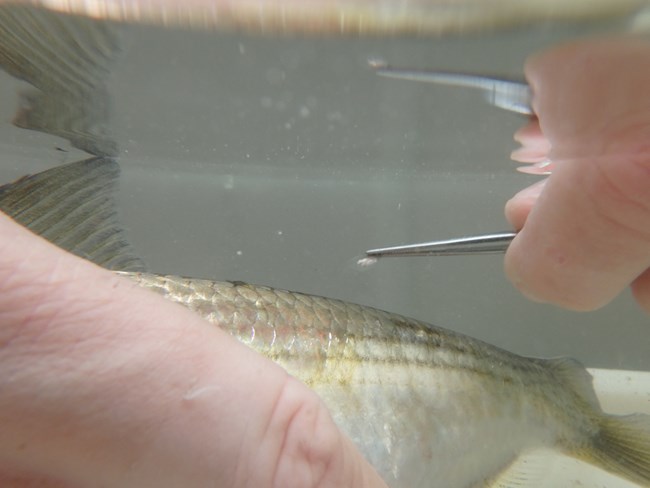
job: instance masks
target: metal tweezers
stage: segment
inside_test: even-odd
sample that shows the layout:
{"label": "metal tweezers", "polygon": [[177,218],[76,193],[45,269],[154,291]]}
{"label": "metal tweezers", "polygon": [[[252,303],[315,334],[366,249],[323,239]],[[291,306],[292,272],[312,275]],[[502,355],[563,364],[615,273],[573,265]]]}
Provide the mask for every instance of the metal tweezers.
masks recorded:
{"label": "metal tweezers", "polygon": [[372,60],[368,62],[376,73],[381,76],[403,80],[417,81],[477,89],[483,92],[484,97],[488,103],[504,110],[525,115],[530,115],[534,113],[531,106],[532,92],[528,84],[521,80],[475,74],[446,71],[435,71],[393,68],[381,60]]}
{"label": "metal tweezers", "polygon": [[501,233],[486,234],[414,244],[373,249],[366,251],[366,256],[370,258],[412,256],[431,256],[477,254],[487,254],[504,253],[516,235],[514,232],[499,232]]}
{"label": "metal tweezers", "polygon": [[[380,61],[370,61],[370,65],[375,69],[378,75],[392,78],[474,88],[482,91],[488,103],[508,111],[531,116],[534,113],[531,106],[532,93],[530,87],[523,81],[474,74],[440,71],[428,71],[404,69],[395,69]],[[515,232],[499,232],[495,233],[478,235],[421,243],[373,249],[366,251],[366,256],[370,258],[412,256],[430,256],[504,253],[515,236]]]}

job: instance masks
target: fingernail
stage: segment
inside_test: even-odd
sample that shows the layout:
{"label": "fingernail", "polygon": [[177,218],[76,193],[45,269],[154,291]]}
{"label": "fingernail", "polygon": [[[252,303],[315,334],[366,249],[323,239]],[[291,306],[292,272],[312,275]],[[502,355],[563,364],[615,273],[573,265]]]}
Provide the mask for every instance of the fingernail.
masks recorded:
{"label": "fingernail", "polygon": [[554,168],[554,163],[547,159],[544,160],[531,165],[518,167],[517,171],[528,174],[541,175],[551,175]]}
{"label": "fingernail", "polygon": [[538,163],[547,160],[547,152],[527,147],[521,147],[511,152],[510,158],[515,161],[523,163]]}

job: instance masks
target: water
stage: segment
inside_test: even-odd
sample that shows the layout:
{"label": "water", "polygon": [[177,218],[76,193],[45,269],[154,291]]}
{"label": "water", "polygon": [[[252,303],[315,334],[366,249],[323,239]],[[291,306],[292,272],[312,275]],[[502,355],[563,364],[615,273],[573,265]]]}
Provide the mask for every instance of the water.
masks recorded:
{"label": "water", "polygon": [[[484,104],[478,93],[379,78],[367,67],[367,59],[380,57],[398,65],[521,75],[523,61],[531,53],[564,39],[620,29],[625,23],[614,21],[587,25],[548,24],[481,35],[433,39],[401,37],[387,38],[266,37],[235,32],[207,32],[150,26],[114,26],[120,49],[105,80],[110,99],[109,127],[117,144],[123,175],[119,197],[122,219],[137,250],[155,272],[219,279],[240,280],[348,300],[415,317],[483,339],[518,353],[537,356],[570,355],[593,367],[650,370],[650,357],[647,353],[648,321],[627,293],[597,313],[575,313],[529,302],[515,291],[502,274],[502,256],[420,258],[383,260],[370,267],[358,267],[357,260],[369,248],[508,229],[502,206],[511,195],[537,178],[516,173],[508,155],[516,146],[511,135],[525,120]],[[17,93],[28,85],[2,72],[0,90],[4,101],[0,129],[0,181],[4,181],[86,156],[62,138],[13,126]]]}

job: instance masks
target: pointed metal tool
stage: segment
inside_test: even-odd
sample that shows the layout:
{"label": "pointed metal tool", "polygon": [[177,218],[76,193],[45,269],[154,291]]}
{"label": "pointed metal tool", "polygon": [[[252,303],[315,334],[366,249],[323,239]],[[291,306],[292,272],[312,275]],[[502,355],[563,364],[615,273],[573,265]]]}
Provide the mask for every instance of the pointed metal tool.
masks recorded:
{"label": "pointed metal tool", "polygon": [[[369,64],[379,76],[405,80],[418,81],[471,88],[481,90],[485,98],[490,104],[508,111],[531,116],[534,112],[531,105],[532,93],[529,85],[522,81],[478,74],[470,74],[457,72],[398,69],[392,67],[382,60],[370,60]],[[411,256],[431,256],[504,253],[516,235],[514,232],[498,232],[494,233],[413,244],[373,249],[366,251],[366,257],[371,258]]]}
{"label": "pointed metal tool", "polygon": [[434,241],[416,244],[405,245],[373,249],[366,251],[366,256],[370,258],[414,256],[436,256],[451,255],[484,254],[504,253],[516,235],[514,232],[499,232],[490,234],[477,235],[458,238]]}
{"label": "pointed metal tool", "polygon": [[369,63],[378,75],[391,78],[440,84],[478,89],[482,92],[488,103],[508,111],[531,116],[533,112],[531,105],[532,92],[528,84],[521,80],[517,80],[483,75],[444,71],[404,69],[394,68],[382,61],[370,60]]}

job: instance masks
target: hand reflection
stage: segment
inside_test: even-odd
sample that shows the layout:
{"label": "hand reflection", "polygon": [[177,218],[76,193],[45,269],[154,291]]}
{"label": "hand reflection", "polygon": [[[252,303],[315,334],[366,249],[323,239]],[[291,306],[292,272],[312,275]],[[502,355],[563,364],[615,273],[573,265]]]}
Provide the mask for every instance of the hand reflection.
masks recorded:
{"label": "hand reflection", "polygon": [[506,216],[513,226],[521,231],[508,250],[505,265],[508,276],[523,293],[533,299],[577,310],[592,310],[605,305],[630,284],[637,302],[650,314],[650,42],[636,38],[620,38],[576,42],[550,49],[529,59],[526,65],[526,75],[534,93],[533,106],[538,118],[516,134],[523,147],[512,154],[513,159],[534,164],[531,172],[553,171],[549,178],[518,193],[506,204]]}

